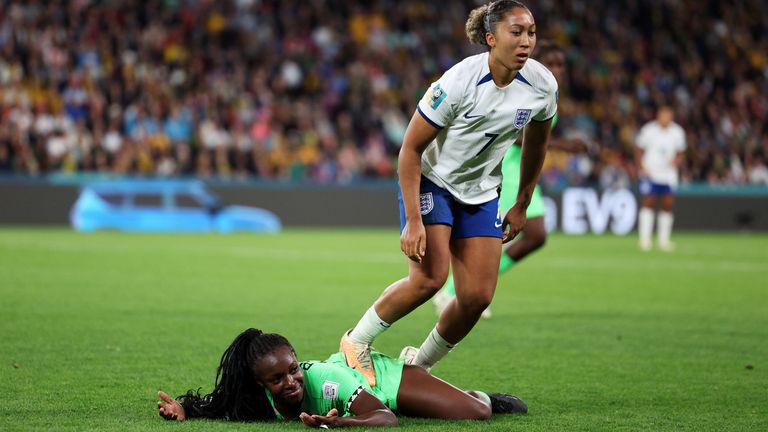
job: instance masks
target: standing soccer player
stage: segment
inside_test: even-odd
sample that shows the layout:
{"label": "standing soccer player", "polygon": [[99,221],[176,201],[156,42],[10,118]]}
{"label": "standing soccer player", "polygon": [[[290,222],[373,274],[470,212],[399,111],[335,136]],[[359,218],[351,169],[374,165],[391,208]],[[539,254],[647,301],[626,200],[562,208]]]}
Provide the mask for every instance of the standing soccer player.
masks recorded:
{"label": "standing soccer player", "polygon": [[[533,192],[530,204],[526,212],[526,223],[518,238],[507,247],[501,255],[498,271],[499,278],[526,257],[544,246],[547,235],[544,218],[545,214],[544,199],[538,184]],[[522,148],[522,142],[519,138],[507,151],[502,162],[502,182],[499,205],[502,212],[510,209],[515,203],[519,186]],[[565,53],[559,45],[546,41],[541,41],[537,49],[538,54],[536,58],[551,71],[560,84],[565,76]],[[453,278],[450,275],[445,285],[432,299],[439,315],[456,295]],[[550,141],[549,148],[570,152],[581,152],[586,150],[586,145],[579,140],[554,139]],[[482,318],[490,318],[491,312],[490,307],[482,312]],[[554,128],[558,118],[556,113],[550,125]]]}
{"label": "standing soccer player", "polygon": [[658,248],[664,251],[672,251],[675,245],[670,241],[673,222],[674,191],[678,183],[678,168],[681,163],[686,145],[684,129],[673,121],[674,113],[671,107],[664,105],[659,108],[656,119],[644,125],[641,129],[636,140],[637,148],[636,160],[640,163],[639,169],[640,177],[639,189],[642,196],[642,202],[638,217],[639,246],[642,251],[651,250],[654,213],[658,200],[659,208],[657,223]]}
{"label": "standing soccer player", "polygon": [[[465,26],[469,40],[488,47],[488,52],[468,57],[447,71],[433,84],[419,103],[406,132],[399,157],[401,249],[410,260],[408,276],[390,285],[366,312],[354,328],[342,337],[341,348],[348,365],[363,373],[373,386],[376,379],[369,346],[379,334],[433,296],[445,284],[450,264],[453,268],[457,299],[446,307],[435,326],[409,363],[429,369],[469,333],[492,299],[495,290],[502,242],[510,241],[525,226],[526,213],[545,156],[552,119],[557,111],[557,81],[542,64],[528,58],[536,44],[536,25],[532,13],[524,4],[511,0],[499,0],[472,10]],[[513,207],[502,217],[499,207],[498,189],[501,183],[501,162],[508,148],[522,133],[523,138],[520,187]]]}

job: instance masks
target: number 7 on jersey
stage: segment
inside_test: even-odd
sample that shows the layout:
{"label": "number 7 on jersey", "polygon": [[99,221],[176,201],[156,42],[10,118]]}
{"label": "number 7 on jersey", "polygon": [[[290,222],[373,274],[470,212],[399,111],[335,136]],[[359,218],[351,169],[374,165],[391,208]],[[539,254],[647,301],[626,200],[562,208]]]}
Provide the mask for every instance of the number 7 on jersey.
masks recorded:
{"label": "number 7 on jersey", "polygon": [[500,134],[489,133],[485,133],[485,136],[489,138],[489,140],[476,155],[475,157],[479,156],[482,152],[486,150],[498,137]]}

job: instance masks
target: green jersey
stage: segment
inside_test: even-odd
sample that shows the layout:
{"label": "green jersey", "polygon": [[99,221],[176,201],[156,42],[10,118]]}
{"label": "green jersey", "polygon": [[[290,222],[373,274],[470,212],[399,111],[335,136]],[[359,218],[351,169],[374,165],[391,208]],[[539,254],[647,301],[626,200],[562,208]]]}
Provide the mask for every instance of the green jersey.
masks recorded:
{"label": "green jersey", "polygon": [[[396,398],[402,374],[403,361],[393,359],[377,352],[371,352],[377,377],[377,385],[372,389],[366,379],[361,373],[347,366],[343,354],[339,352],[332,355],[325,361],[305,361],[300,363],[304,376],[304,397],[302,403],[302,411],[311,414],[326,415],[331,409],[336,408],[339,416],[351,416],[355,414],[350,411],[353,402],[362,392],[366,391],[376,397],[386,406],[392,410],[396,410]],[[271,394],[267,391],[267,396],[278,419],[284,419],[280,413],[274,408],[274,402]]]}

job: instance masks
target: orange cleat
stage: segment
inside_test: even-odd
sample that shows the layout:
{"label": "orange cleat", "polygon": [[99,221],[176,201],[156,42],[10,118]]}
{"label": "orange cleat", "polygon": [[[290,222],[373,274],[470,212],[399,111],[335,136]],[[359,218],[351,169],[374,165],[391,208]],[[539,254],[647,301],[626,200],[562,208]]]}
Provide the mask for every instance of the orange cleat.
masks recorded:
{"label": "orange cleat", "polygon": [[350,330],[343,335],[340,341],[340,350],[344,355],[348,366],[363,374],[371,387],[375,386],[376,382],[375,373],[371,356],[371,348],[369,344],[362,343],[353,341],[349,336]]}

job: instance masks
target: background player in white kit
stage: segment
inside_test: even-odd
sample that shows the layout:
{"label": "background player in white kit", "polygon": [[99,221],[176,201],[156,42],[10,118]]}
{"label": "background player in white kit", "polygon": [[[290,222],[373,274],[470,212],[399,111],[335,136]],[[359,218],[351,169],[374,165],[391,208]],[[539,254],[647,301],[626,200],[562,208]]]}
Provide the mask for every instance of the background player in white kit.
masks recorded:
{"label": "background player in white kit", "polygon": [[658,109],[656,120],[649,122],[642,127],[636,139],[637,149],[636,159],[639,163],[640,181],[639,187],[642,198],[641,209],[638,218],[639,246],[644,251],[651,250],[654,213],[658,200],[659,208],[657,223],[658,248],[665,251],[672,251],[675,245],[670,241],[673,221],[674,191],[678,183],[678,168],[682,160],[686,145],[686,138],[683,128],[673,121],[674,113],[670,106],[662,106]]}
{"label": "background player in white kit", "polygon": [[[363,373],[372,386],[377,381],[369,350],[371,342],[392,324],[432,297],[445,283],[451,263],[453,270],[457,297],[444,310],[435,326],[409,363],[429,369],[468,334],[492,299],[496,285],[502,241],[512,240],[525,224],[525,214],[544,159],[552,120],[557,111],[557,83],[552,74],[538,62],[528,59],[536,43],[536,24],[529,9],[518,1],[500,0],[472,10],[466,25],[467,35],[471,41],[488,47],[488,52],[467,58],[447,71],[426,93],[408,127],[399,156],[401,250],[410,258],[408,276],[390,285],[350,332],[342,337],[340,350],[344,352],[347,364]],[[519,193],[514,206],[502,218],[498,204],[502,157],[524,130]]]}

